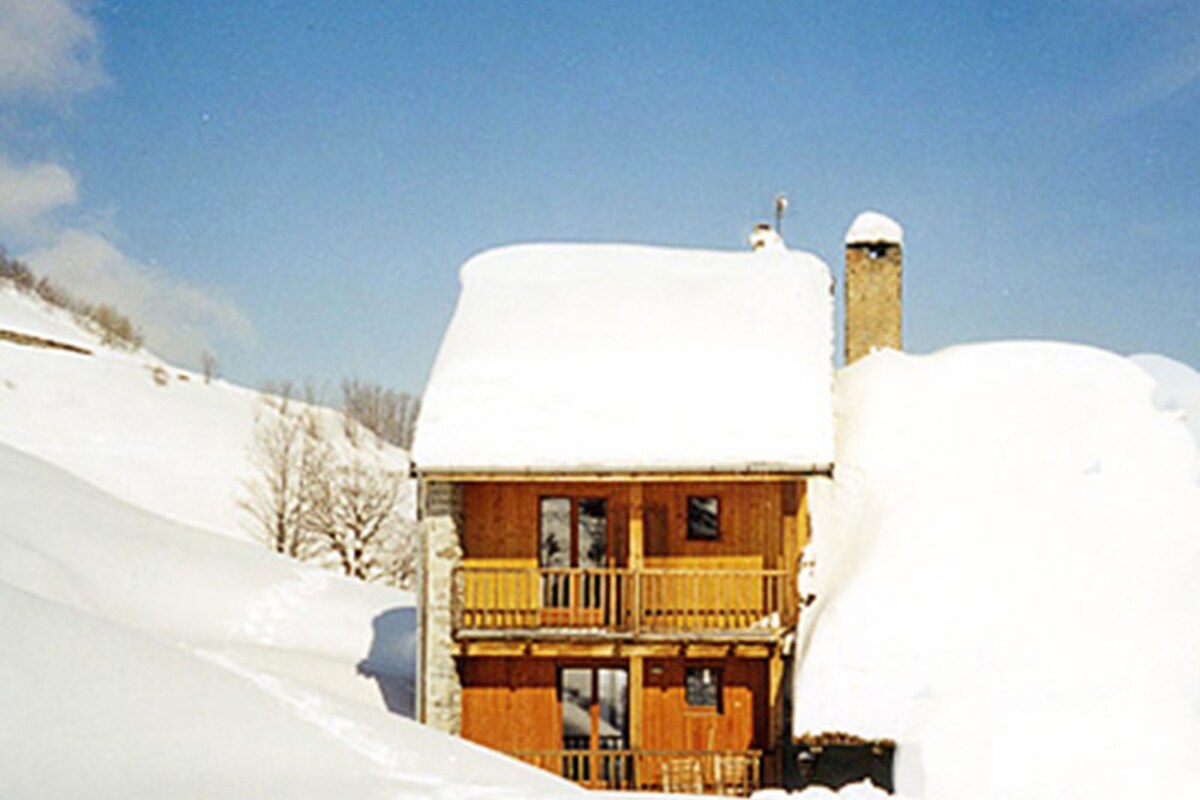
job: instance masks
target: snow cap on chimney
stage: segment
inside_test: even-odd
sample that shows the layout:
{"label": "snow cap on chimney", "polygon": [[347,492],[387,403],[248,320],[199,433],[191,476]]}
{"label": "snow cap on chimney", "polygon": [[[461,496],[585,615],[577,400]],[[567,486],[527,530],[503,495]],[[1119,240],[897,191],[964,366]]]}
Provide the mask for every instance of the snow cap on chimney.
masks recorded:
{"label": "snow cap on chimney", "polygon": [[845,245],[895,244],[903,247],[903,230],[899,223],[885,215],[872,211],[866,211],[856,217],[846,234]]}
{"label": "snow cap on chimney", "polygon": [[787,248],[782,236],[767,223],[759,223],[749,237],[749,241],[752,251],[758,252],[763,251],[785,251]]}

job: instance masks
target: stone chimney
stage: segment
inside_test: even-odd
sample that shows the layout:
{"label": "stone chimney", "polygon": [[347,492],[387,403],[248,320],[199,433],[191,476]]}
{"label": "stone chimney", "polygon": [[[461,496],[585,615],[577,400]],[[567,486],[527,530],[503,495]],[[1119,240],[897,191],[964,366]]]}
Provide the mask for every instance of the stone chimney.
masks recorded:
{"label": "stone chimney", "polygon": [[850,364],[875,350],[882,348],[902,349],[902,271],[903,231],[899,224],[884,215],[867,211],[857,217],[846,234],[845,277],[845,365]]}

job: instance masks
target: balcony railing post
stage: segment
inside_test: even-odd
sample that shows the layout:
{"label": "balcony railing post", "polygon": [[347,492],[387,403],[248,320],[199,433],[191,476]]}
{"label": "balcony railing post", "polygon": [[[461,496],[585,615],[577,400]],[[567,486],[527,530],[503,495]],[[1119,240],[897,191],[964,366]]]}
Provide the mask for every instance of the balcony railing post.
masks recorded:
{"label": "balcony railing post", "polygon": [[643,620],[643,588],[644,573],[639,569],[631,570],[631,617],[631,632],[636,635],[641,632]]}

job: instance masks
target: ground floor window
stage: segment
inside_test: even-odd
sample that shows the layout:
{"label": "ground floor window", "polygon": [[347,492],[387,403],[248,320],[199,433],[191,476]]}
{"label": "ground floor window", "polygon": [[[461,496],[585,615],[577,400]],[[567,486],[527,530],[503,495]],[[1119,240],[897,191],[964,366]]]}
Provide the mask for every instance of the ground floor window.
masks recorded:
{"label": "ground floor window", "polygon": [[686,704],[692,708],[707,708],[720,713],[721,688],[721,673],[719,669],[708,667],[688,667],[685,671],[685,694]]}
{"label": "ground floor window", "polygon": [[617,787],[624,786],[631,775],[632,765],[626,752],[629,748],[628,673],[624,668],[600,667],[562,667],[559,671],[559,693],[561,702],[563,750],[572,751],[562,757],[562,773],[564,777],[586,784]]}
{"label": "ground floor window", "polygon": [[559,690],[562,713],[563,749],[626,749],[628,745],[628,673],[624,668],[596,667],[562,667],[559,672]]}

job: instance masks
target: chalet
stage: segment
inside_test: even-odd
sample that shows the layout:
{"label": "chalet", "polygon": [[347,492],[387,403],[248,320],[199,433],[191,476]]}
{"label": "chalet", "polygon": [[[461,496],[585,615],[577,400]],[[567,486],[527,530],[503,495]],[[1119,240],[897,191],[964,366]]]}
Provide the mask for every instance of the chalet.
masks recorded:
{"label": "chalet", "polygon": [[[429,381],[412,454],[422,490],[423,529],[420,716],[426,723],[508,753],[590,787],[744,793],[781,780],[781,745],[789,731],[784,708],[784,672],[799,613],[797,563],[809,535],[808,481],[831,473],[833,454],[832,361],[834,312],[831,275],[819,257],[786,249],[776,233],[759,230],[751,252],[732,253],[617,245],[526,245],[491,250],[469,260],[461,270],[462,292]],[[863,281],[879,283],[872,270],[890,267],[889,251],[848,240],[848,252],[863,256]]]}

